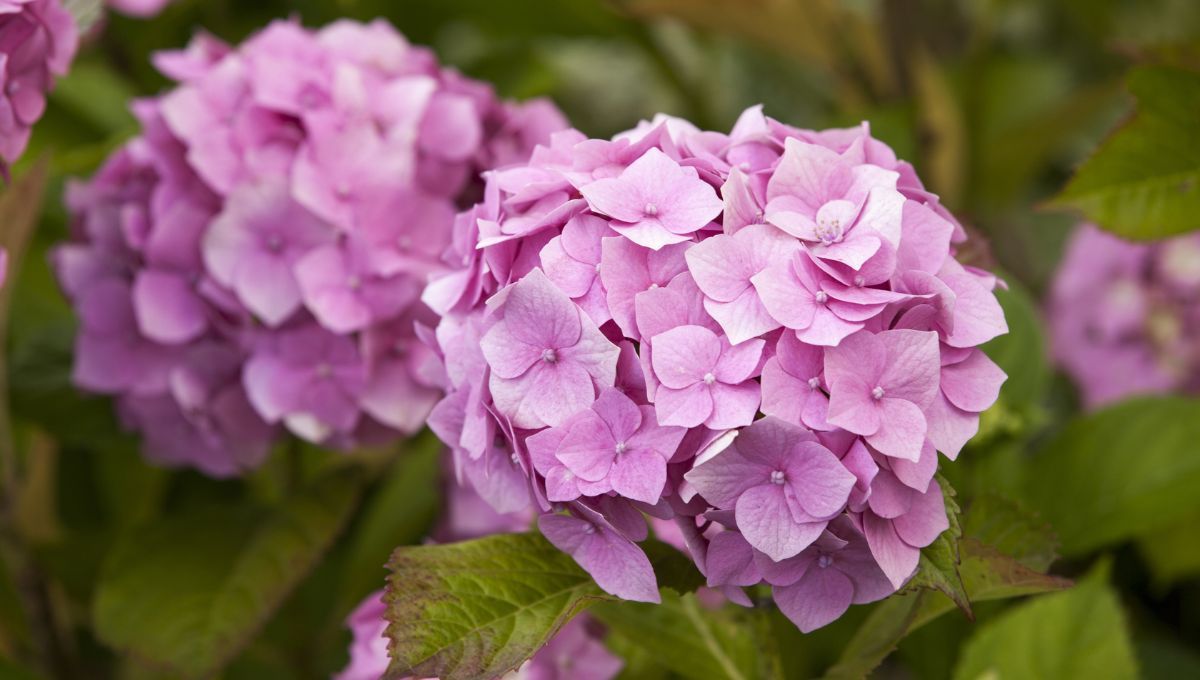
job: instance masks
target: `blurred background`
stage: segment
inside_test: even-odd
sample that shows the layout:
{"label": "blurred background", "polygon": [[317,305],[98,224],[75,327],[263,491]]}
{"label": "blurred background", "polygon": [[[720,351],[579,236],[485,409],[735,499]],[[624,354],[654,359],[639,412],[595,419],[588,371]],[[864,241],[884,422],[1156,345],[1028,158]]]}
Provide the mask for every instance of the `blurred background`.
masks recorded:
{"label": "blurred background", "polygon": [[[996,653],[1089,655],[1099,647],[1129,645],[1144,677],[1200,677],[1200,437],[1195,437],[1196,402],[1173,402],[1172,423],[1139,425],[1137,404],[1101,421],[1082,416],[1075,387],[1052,366],[1041,309],[1076,216],[1041,207],[1065,185],[1075,168],[1134,107],[1123,80],[1135,61],[1200,66],[1200,2],[1185,0],[415,0],[180,0],[149,21],[110,15],[88,39],[70,75],[59,83],[10,190],[45,192],[33,246],[6,290],[8,395],[26,471],[15,512],[22,540],[30,544],[67,665],[82,678],[175,677],[100,643],[92,631],[92,603],[97,584],[132,532],[157,531],[166,546],[192,511],[221,507],[230,522],[276,503],[298,473],[288,462],[319,466],[323,453],[307,449],[298,457],[275,456],[262,470],[242,480],[222,481],[145,466],[105,400],[82,396],[69,385],[74,320],[47,267],[46,251],[67,233],[61,197],[65,180],[86,175],[137,128],[126,103],[168,86],[147,58],[157,50],[181,47],[200,28],[235,43],[273,19],[292,16],[314,27],[342,17],[389,19],[413,42],[430,45],[444,62],[491,83],[506,97],[550,96],[588,136],[609,136],[661,111],[687,118],[703,128],[728,130],[744,107],[763,102],[767,115],[802,128],[846,126],[869,120],[872,134],[890,144],[978,237],[970,244],[970,261],[1002,272],[1010,288],[1002,294],[1012,332],[987,348],[1010,375],[999,404],[985,415],[981,434],[956,463],[943,466],[970,521],[972,505],[1004,495],[1013,515],[992,532],[1036,525],[1054,573],[1076,578],[1090,573],[1121,605],[1110,621],[1088,610],[1070,611],[1041,641],[1001,641]],[[375,480],[347,509],[348,524],[319,559],[275,566],[297,583],[252,642],[228,644],[232,660],[222,678],[324,678],[345,664],[344,617],[360,598],[381,585],[381,565],[393,545],[420,542],[439,513],[441,471],[433,438],[423,437],[397,452],[363,452]],[[969,638],[1013,603],[978,603],[973,624],[955,611],[913,632],[877,672],[879,677],[950,678]],[[871,610],[859,607],[830,628],[802,637],[779,616],[772,620],[788,678],[821,675]],[[0,656],[27,643],[31,625],[16,605],[20,584],[0,577]],[[673,677],[671,672],[617,638],[611,643],[629,655],[626,677]],[[0,197],[0,216],[19,220],[17,212]]]}

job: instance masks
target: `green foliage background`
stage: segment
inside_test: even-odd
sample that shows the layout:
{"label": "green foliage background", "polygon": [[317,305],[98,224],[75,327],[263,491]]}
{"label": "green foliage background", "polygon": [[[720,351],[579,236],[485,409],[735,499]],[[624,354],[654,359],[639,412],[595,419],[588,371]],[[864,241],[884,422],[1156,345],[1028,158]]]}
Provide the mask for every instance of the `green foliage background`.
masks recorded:
{"label": "green foliage background", "polygon": [[[182,46],[198,27],[235,42],[274,18],[295,16],[313,27],[341,17],[388,18],[410,38],[509,97],[551,96],[589,136],[610,135],[660,111],[687,117],[702,127],[728,129],[742,108],[762,101],[769,116],[814,129],[867,121],[980,236],[966,258],[1003,271],[1011,287],[1002,297],[1013,332],[986,348],[1011,376],[976,441],[945,472],[962,508],[962,539],[928,555],[930,587],[853,611],[831,627],[804,637],[770,607],[708,611],[678,583],[659,608],[603,602],[591,611],[612,630],[608,643],[626,658],[628,678],[860,677],[876,668],[881,677],[978,678],[1200,677],[1200,429],[1200,401],[1181,397],[1142,399],[1082,418],[1071,387],[1047,360],[1039,301],[1078,212],[1129,238],[1151,238],[1200,228],[1200,3],[1188,0],[574,0],[180,0],[150,22],[112,16],[88,40],[71,75],[60,83],[13,183],[0,197],[0,241],[10,248],[34,234],[0,299],[7,341],[0,359],[12,420],[0,420],[0,447],[12,455],[0,487],[0,678],[326,678],[345,663],[348,636],[340,623],[361,597],[382,585],[391,548],[421,543],[436,519],[443,471],[435,441],[427,435],[395,449],[340,456],[301,446],[282,447],[262,470],[241,481],[219,481],[146,467],[104,400],[80,396],[69,385],[73,320],[46,265],[47,249],[67,233],[60,195],[68,178],[88,175],[111,150],[137,131],[126,104],[168,85],[148,64],[152,51]],[[586,578],[562,597],[563,612],[599,599]],[[397,583],[414,564],[438,564],[447,554],[413,552],[394,563]],[[503,540],[487,556],[499,566],[529,555],[505,555]],[[953,611],[952,598],[970,601],[974,622]],[[962,576],[955,584],[936,581],[948,569]],[[536,643],[544,631],[526,629],[523,638]]]}

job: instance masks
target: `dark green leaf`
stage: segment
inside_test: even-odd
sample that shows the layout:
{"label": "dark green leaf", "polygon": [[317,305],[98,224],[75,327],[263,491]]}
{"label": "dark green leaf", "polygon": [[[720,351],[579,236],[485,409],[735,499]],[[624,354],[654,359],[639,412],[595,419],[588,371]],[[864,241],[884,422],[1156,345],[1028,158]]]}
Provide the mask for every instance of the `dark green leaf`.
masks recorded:
{"label": "dark green leaf", "polygon": [[1172,524],[1149,532],[1138,538],[1139,550],[1159,585],[1168,585],[1185,578],[1200,574],[1200,541],[1196,541],[1196,527],[1200,525],[1200,509]]}
{"label": "dark green leaf", "polygon": [[94,603],[93,618],[97,634],[106,644],[187,677],[205,677],[215,672],[250,641],[257,630],[326,551],[356,505],[362,484],[360,471],[345,467],[314,482],[277,507],[267,510],[247,506],[227,507],[163,519],[134,532],[120,542],[106,564]]}
{"label": "dark green leaf", "polygon": [[1009,328],[1009,333],[998,337],[981,347],[991,359],[1004,370],[1008,377],[1001,389],[1001,397],[1004,407],[1010,409],[1028,409],[1040,403],[1045,394],[1050,376],[1040,312],[1028,292],[1017,282],[1009,281],[1009,289],[997,289],[996,295],[1003,309]]}
{"label": "dark green leaf", "polygon": [[956,669],[955,678],[962,680],[976,680],[983,677],[1058,680],[1105,678],[1116,680],[1138,677],[1137,667],[1124,616],[1117,598],[1106,582],[1106,569],[1099,569],[1074,589],[1034,599],[1010,610],[980,628],[967,643]]}
{"label": "dark green leaf", "polygon": [[391,676],[439,677],[445,679],[497,677],[518,667],[575,615],[594,602],[608,597],[577,564],[538,533],[501,535],[455,544],[398,548],[392,557],[386,595],[389,645],[392,658]]}
{"label": "dark green leaf", "polygon": [[1056,205],[1076,208],[1104,228],[1122,236],[1135,239],[1155,239],[1200,228],[1200,126],[1196,125],[1197,112],[1200,108],[1200,73],[1167,67],[1144,67],[1132,71],[1127,84],[1139,103],[1136,115],[1115,133],[1081,166],[1073,179],[1054,201]]}
{"label": "dark green leaf", "polygon": [[1177,397],[1157,397],[1132,400],[1072,421],[1025,465],[1025,501],[1054,527],[1061,541],[1063,555],[1076,555],[1172,524],[1200,509],[1200,496],[1194,491],[1200,487],[1200,400]]}
{"label": "dark green leaf", "polygon": [[829,680],[848,680],[865,677],[874,669],[894,650],[901,639],[911,630],[924,601],[933,594],[927,590],[916,590],[892,596],[875,606],[870,615],[844,650],[838,662],[826,672],[824,679]]}
{"label": "dark green leaf", "polygon": [[1012,500],[993,493],[987,493],[975,499],[964,514],[964,535],[988,546],[1036,571],[1046,571],[1058,556],[1058,539],[1050,525]]}
{"label": "dark green leaf", "polygon": [[625,644],[642,648],[658,663],[681,677],[702,680],[716,679],[745,680],[783,677],[776,650],[771,649],[771,638],[760,612],[729,605],[722,608],[705,608],[693,594],[679,595],[666,591],[661,605],[630,602],[608,602],[597,605],[590,612],[610,627],[610,636],[622,639]]}

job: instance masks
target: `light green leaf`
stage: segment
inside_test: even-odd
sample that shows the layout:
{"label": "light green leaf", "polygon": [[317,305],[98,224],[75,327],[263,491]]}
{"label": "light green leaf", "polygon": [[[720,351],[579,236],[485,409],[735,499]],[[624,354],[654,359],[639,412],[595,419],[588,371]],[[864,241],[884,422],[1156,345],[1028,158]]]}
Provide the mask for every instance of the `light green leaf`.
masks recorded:
{"label": "light green leaf", "polygon": [[973,500],[964,516],[964,535],[981,543],[989,545],[998,552],[1012,558],[1034,570],[1044,573],[1058,557],[1058,539],[1050,525],[1014,501],[995,493],[986,493]]}
{"label": "light green leaf", "polygon": [[1154,239],[1200,229],[1200,127],[1195,124],[1200,106],[1200,73],[1169,67],[1143,67],[1132,71],[1127,84],[1139,103],[1136,115],[1108,139],[1082,166],[1053,204],[1077,209],[1105,229],[1131,239]]}
{"label": "light green leaf", "polygon": [[777,651],[771,648],[772,637],[766,630],[762,612],[727,605],[722,608],[705,608],[693,594],[680,595],[666,591],[661,605],[630,602],[600,603],[590,612],[609,627],[611,636],[623,640],[622,644],[639,647],[658,663],[681,677],[696,680],[753,680],[763,678],[783,678]]}
{"label": "light green leaf", "polygon": [[979,629],[968,642],[959,661],[954,677],[959,680],[1020,678],[1024,680],[1091,680],[1095,678],[1118,680],[1138,677],[1137,666],[1123,613],[1117,598],[1106,582],[1106,569],[1099,569],[1074,589],[1032,600],[1008,611]]}
{"label": "light green leaf", "polygon": [[305,577],[328,548],[355,507],[362,485],[360,470],[345,467],[320,478],[277,507],[266,510],[247,506],[225,507],[160,520],[124,537],[107,561],[94,602],[93,619],[97,636],[110,646],[185,677],[209,677],[238,653],[299,581]]}
{"label": "light green leaf", "polygon": [[1024,466],[1024,500],[1056,529],[1066,556],[1077,555],[1167,526],[1200,509],[1200,496],[1194,491],[1200,487],[1200,400],[1177,397],[1151,397],[1132,400],[1074,420],[1052,439]]}
{"label": "light green leaf", "polygon": [[[385,597],[392,662],[389,672],[396,676],[440,677],[444,680],[497,677],[518,667],[553,636],[572,617],[596,602],[613,599],[598,588],[588,573],[538,533],[499,535],[461,543],[398,548],[392,557]],[[651,540],[643,543],[662,586],[690,591],[698,583],[678,580],[674,575],[696,570],[680,552]]]}

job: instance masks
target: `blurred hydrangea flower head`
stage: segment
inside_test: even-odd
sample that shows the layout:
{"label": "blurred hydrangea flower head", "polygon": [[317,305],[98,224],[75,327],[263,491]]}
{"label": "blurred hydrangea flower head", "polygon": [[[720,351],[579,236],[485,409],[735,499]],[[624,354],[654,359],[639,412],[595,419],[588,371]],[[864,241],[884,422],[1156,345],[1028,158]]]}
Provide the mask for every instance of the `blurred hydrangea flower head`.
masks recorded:
{"label": "blurred hydrangea flower head", "polygon": [[0,0],[0,159],[5,167],[16,162],[27,146],[33,124],[43,115],[46,105],[46,94],[53,86],[55,77],[66,75],[78,45],[78,34],[74,19],[59,0]]}
{"label": "blurred hydrangea flower head", "polygon": [[260,462],[282,427],[310,441],[343,446],[415,433],[440,395],[432,353],[416,338],[435,319],[419,299],[427,275],[446,266],[438,259],[450,241],[454,214],[480,194],[479,171],[523,160],[535,144],[566,125],[553,105],[539,100],[522,105],[501,102],[487,86],[440,67],[430,51],[410,44],[388,24],[342,21],[313,32],[294,22],[275,22],[237,48],[201,34],[183,51],[159,54],[155,64],[179,85],[161,96],[133,104],[143,132],[116,152],[90,181],[71,185],[66,199],[73,218],[73,239],[53,255],[60,282],[81,316],[73,380],[84,389],[116,396],[125,422],[145,436],[147,453],[161,464],[194,466],[212,475],[233,475]]}
{"label": "blurred hydrangea flower head", "polygon": [[589,571],[604,590],[629,600],[658,601],[657,577],[639,544],[648,534],[646,516],[675,521],[693,559],[711,586],[748,605],[744,587],[767,583],[784,611],[805,632],[827,624],[853,604],[876,600],[900,588],[915,572],[920,552],[948,527],[942,490],[934,478],[940,453],[953,460],[978,428],[979,414],[994,402],[1005,375],[977,346],[1007,331],[991,275],[960,264],[954,253],[967,234],[905,164],[863,127],[819,132],[793,128],[765,117],[757,106],[744,112],[730,134],[699,130],[685,121],[663,116],[607,141],[564,130],[535,150],[529,162],[489,171],[482,201],[456,218],[454,238],[443,259],[449,272],[435,276],[422,297],[442,318],[429,338],[442,360],[441,382],[447,393],[431,413],[430,426],[452,447],[458,474],[496,508],[532,507],[544,535]]}
{"label": "blurred hydrangea flower head", "polygon": [[1079,386],[1085,405],[1092,409],[1132,395],[1174,392],[1200,393],[1200,240],[1200,236],[1188,235],[1153,243],[1130,243],[1090,225],[1082,225],[1073,235],[1053,283],[1048,312],[1055,359]]}

